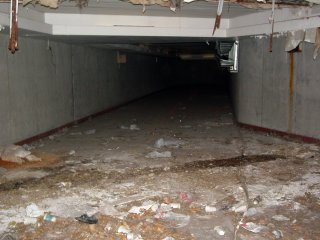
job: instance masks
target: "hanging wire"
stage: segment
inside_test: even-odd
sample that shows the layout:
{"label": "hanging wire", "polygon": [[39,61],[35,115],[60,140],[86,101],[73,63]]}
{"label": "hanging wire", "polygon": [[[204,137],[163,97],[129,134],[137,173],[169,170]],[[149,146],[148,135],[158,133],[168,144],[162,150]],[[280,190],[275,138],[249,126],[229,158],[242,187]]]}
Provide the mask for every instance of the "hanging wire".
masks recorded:
{"label": "hanging wire", "polygon": [[214,34],[216,30],[216,29],[220,28],[221,17],[223,8],[224,0],[219,0],[217,11],[216,20],[215,18],[215,23],[212,35],[214,35]]}
{"label": "hanging wire", "polygon": [[269,23],[273,24],[272,25],[272,28],[270,36],[269,48],[269,52],[272,52],[273,48],[273,41],[274,27],[274,23],[275,7],[275,0],[272,0],[272,7],[271,16],[269,18]]}

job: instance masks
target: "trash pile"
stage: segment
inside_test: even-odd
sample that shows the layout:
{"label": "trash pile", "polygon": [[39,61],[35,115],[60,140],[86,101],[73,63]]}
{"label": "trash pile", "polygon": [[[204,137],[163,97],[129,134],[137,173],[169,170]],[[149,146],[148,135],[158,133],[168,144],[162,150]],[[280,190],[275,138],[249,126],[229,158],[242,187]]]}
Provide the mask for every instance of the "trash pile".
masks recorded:
{"label": "trash pile", "polygon": [[41,161],[41,158],[34,156],[36,155],[30,154],[32,153],[24,148],[24,147],[16,145],[8,145],[8,146],[1,148],[0,149],[0,159],[2,159],[4,161],[16,163],[21,164],[25,162],[26,161],[32,162]]}

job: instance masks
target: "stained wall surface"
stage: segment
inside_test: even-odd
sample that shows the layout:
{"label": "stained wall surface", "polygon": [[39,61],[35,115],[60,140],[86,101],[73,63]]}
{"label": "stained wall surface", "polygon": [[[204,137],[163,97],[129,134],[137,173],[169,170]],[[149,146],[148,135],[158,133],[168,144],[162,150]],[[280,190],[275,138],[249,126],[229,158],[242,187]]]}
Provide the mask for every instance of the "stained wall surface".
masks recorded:
{"label": "stained wall surface", "polygon": [[301,48],[302,52],[289,53],[285,52],[285,37],[275,38],[273,42],[273,51],[269,53],[269,38],[260,39],[247,37],[240,40],[240,44],[239,73],[233,75],[232,82],[232,90],[234,109],[238,122],[256,126],[309,137],[320,139],[320,94],[320,77],[319,73],[320,61],[319,56],[315,61],[313,58],[314,45],[309,43],[302,43]]}
{"label": "stained wall surface", "polygon": [[150,56],[126,53],[126,63],[117,63],[117,52],[115,51],[75,45],[58,42],[19,37],[19,51],[12,55],[7,49],[8,36],[0,33],[0,50],[1,54],[0,63],[0,145],[11,143],[23,140],[90,115],[157,91],[166,87],[168,81],[161,78],[160,62],[156,57]]}

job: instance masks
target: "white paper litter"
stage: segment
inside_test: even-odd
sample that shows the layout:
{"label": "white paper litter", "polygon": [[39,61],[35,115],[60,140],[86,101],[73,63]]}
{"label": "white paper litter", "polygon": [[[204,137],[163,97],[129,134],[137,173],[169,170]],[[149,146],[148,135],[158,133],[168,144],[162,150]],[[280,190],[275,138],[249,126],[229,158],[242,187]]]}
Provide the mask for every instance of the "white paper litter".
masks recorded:
{"label": "white paper litter", "polygon": [[26,207],[26,214],[27,216],[32,218],[36,218],[44,214],[44,211],[40,210],[38,206],[35,204],[33,203],[31,204]]}
{"label": "white paper litter", "polygon": [[96,133],[96,129],[90,129],[92,130],[88,130],[84,132],[86,135],[91,135]]}
{"label": "white paper litter", "polygon": [[154,146],[157,148],[168,147],[179,147],[179,146],[184,144],[184,142],[180,140],[165,140],[162,138],[161,138],[156,141]]}
{"label": "white paper litter", "polygon": [[170,151],[159,152],[157,151],[153,151],[149,153],[144,157],[149,158],[168,158],[172,157],[172,155]]}

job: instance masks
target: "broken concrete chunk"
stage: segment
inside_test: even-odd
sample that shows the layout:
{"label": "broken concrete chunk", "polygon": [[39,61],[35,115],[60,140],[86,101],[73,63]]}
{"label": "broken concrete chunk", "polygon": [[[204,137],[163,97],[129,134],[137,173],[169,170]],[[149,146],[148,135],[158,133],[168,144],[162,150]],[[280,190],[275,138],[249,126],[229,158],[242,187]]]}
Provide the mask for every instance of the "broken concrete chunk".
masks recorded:
{"label": "broken concrete chunk", "polygon": [[304,41],[305,35],[305,31],[303,30],[299,30],[297,31],[289,31],[287,36],[285,48],[285,51],[289,52],[290,51],[294,49],[303,41]]}
{"label": "broken concrete chunk", "polygon": [[17,145],[10,145],[8,146],[3,148],[2,153],[0,153],[0,156],[3,161],[18,163],[20,164],[24,162],[23,158],[26,158],[29,154],[30,156],[31,152],[26,150],[22,147]]}
{"label": "broken concrete chunk", "polygon": [[144,157],[149,158],[168,158],[172,157],[172,155],[170,151],[158,152],[159,151],[154,151],[149,153]]}

